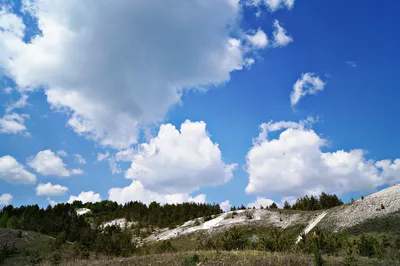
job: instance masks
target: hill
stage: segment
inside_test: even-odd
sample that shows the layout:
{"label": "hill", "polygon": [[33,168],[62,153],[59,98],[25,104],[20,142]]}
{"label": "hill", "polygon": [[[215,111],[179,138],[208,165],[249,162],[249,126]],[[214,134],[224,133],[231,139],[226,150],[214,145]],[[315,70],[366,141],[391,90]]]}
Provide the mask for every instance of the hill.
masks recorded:
{"label": "hill", "polygon": [[[306,196],[299,199],[291,208],[279,209],[272,205],[267,209],[247,209],[242,206],[239,210],[222,213],[218,205],[196,204],[161,205],[154,202],[147,206],[139,202],[132,202],[122,206],[110,201],[83,204],[79,202],[61,204],[41,210],[37,205],[15,208],[11,206],[4,207],[0,216],[0,225],[18,229],[0,229],[0,258],[2,252],[7,254],[6,265],[48,264],[77,265],[150,265],[195,265],[199,262],[203,265],[309,265],[314,260],[325,260],[330,265],[356,265],[346,262],[357,261],[358,265],[396,265],[400,258],[400,184],[385,189],[361,199],[345,204],[334,195],[321,194],[319,198]],[[298,208],[312,209],[309,211],[299,210]],[[331,208],[325,206],[337,206]]]}

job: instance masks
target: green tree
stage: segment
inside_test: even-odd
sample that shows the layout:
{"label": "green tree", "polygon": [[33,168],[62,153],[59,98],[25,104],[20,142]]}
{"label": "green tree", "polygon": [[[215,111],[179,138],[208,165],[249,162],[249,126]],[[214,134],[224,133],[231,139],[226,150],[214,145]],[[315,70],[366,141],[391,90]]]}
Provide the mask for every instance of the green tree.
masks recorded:
{"label": "green tree", "polygon": [[290,204],[286,201],[285,200],[283,207],[283,209],[291,209],[291,208]]}
{"label": "green tree", "polygon": [[314,231],[313,238],[314,247],[313,250],[313,260],[314,266],[323,266],[325,263],[322,257],[321,253],[320,244],[320,240],[319,235],[315,232]]}
{"label": "green tree", "polygon": [[221,243],[223,249],[228,250],[239,250],[244,249],[247,243],[247,241],[244,237],[244,236],[243,232],[235,227],[234,228],[230,230],[225,232],[222,238]]}
{"label": "green tree", "polygon": [[274,202],[268,207],[271,209],[277,209],[278,207],[276,203]]}

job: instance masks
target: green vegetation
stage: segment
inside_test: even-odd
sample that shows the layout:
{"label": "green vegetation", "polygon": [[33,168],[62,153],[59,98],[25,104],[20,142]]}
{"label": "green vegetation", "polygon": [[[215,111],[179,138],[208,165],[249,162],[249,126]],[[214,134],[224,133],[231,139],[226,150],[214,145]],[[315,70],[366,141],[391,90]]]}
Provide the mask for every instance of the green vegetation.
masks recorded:
{"label": "green vegetation", "polygon": [[[79,201],[72,204],[61,204],[41,210],[37,205],[16,207],[10,206],[4,207],[0,214],[0,239],[0,264],[15,265],[101,265],[105,264],[113,265],[117,262],[126,265],[184,265],[188,266],[200,264],[205,265],[285,265],[375,265],[379,264],[393,265],[400,260],[400,212],[368,220],[342,232],[336,233],[316,228],[307,235],[303,234],[300,243],[295,244],[298,235],[304,230],[304,226],[300,225],[284,228],[264,227],[256,222],[232,227],[227,230],[217,230],[210,234],[205,231],[196,232],[167,240],[150,242],[142,241],[147,235],[160,233],[160,228],[173,228],[189,220],[194,220],[194,226],[220,215],[221,211],[218,205],[188,203],[175,205],[161,205],[153,202],[148,206],[138,202],[133,202],[123,205],[108,201],[103,202],[83,204]],[[323,193],[318,197],[302,197],[291,206],[286,201],[282,209],[273,211],[280,214],[299,213],[305,210],[315,210],[324,209],[344,204],[336,196]],[[133,222],[127,229],[114,226],[100,227],[103,222],[122,217]],[[253,216],[255,212],[242,206],[237,208],[245,212],[232,212],[224,218],[233,220],[237,215],[248,220],[256,220]],[[76,215],[75,208],[90,208],[92,213],[81,216]],[[267,209],[278,209],[278,205],[271,204]]]}

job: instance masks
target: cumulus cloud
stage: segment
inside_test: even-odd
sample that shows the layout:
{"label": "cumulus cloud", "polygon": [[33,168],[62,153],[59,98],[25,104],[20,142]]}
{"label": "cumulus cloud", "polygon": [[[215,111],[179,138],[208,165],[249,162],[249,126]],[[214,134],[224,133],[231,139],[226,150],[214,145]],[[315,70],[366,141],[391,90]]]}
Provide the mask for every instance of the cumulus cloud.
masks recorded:
{"label": "cumulus cloud", "polygon": [[66,176],[82,174],[84,172],[80,169],[70,169],[72,170],[67,169],[67,166],[60,157],[50,150],[44,150],[37,153],[35,157],[28,159],[28,165],[39,173],[46,176],[50,175],[61,176],[66,177]]}
{"label": "cumulus cloud", "polygon": [[278,20],[275,20],[273,25],[275,29],[273,33],[274,41],[274,46],[278,47],[285,46],[292,42],[293,42],[293,38],[287,34],[286,30],[280,25]]}
{"label": "cumulus cloud", "polygon": [[261,197],[257,197],[257,199],[255,201],[248,204],[247,207],[253,208],[254,207],[259,209],[262,205],[264,208],[271,205],[274,201],[270,199]]}
{"label": "cumulus cloud", "polygon": [[325,82],[321,80],[321,78],[317,76],[313,73],[303,73],[293,86],[293,90],[291,93],[290,97],[291,105],[294,106],[298,103],[301,98],[307,95],[313,95],[317,93],[319,91],[323,91],[326,84]]}
{"label": "cumulus cloud", "polygon": [[27,105],[27,101],[28,97],[26,94],[23,94],[18,101],[15,102],[11,104],[6,107],[6,112],[10,112],[16,109],[19,109],[25,107]]}
{"label": "cumulus cloud", "polygon": [[[47,99],[53,109],[66,111],[69,116],[68,125],[78,134],[97,141],[102,145],[122,149],[137,143],[137,138],[140,128],[160,122],[172,105],[179,103],[184,90],[197,89],[220,84],[229,80],[231,71],[241,70],[246,65],[245,58],[253,53],[252,47],[243,47],[243,40],[236,39],[231,36],[244,36],[239,27],[242,12],[238,0],[176,1],[140,1],[122,0],[114,4],[104,1],[57,0],[53,1],[41,0],[32,1],[26,0],[22,11],[37,19],[41,34],[35,35],[28,44],[23,41],[25,26],[21,18],[3,8],[0,14],[1,27],[6,29],[0,32],[0,65],[6,74],[15,81],[20,91],[31,91],[44,88]],[[281,3],[266,1],[269,6],[276,8],[281,5],[291,7],[290,1],[286,0]]]}
{"label": "cumulus cloud", "polygon": [[220,208],[225,212],[229,212],[232,206],[229,200],[227,200],[220,203]]}
{"label": "cumulus cloud", "polygon": [[295,0],[247,0],[247,3],[256,6],[264,6],[268,8],[270,10],[269,11],[273,12],[279,9],[286,8],[290,10],[291,9],[294,7]]}
{"label": "cumulus cloud", "polygon": [[0,196],[0,205],[8,205],[10,204],[13,197],[11,194],[3,194],[1,195]]}
{"label": "cumulus cloud", "polygon": [[6,94],[10,94],[13,90],[11,87],[7,87],[3,89],[3,93]]}
{"label": "cumulus cloud", "polygon": [[150,204],[153,200],[162,204],[175,204],[184,202],[188,202],[205,203],[206,199],[206,194],[200,194],[192,198],[189,194],[185,193],[163,194],[152,191],[146,189],[140,181],[133,181],[131,185],[123,188],[111,188],[108,192],[109,196],[109,200],[117,202],[121,204],[132,201],[140,201],[146,204]]}
{"label": "cumulus cloud", "polygon": [[108,158],[110,155],[108,151],[104,152],[106,153],[98,153],[97,156],[97,161],[100,162]]}
{"label": "cumulus cloud", "polygon": [[85,159],[79,154],[74,154],[75,161],[79,164],[85,164],[87,163]]}
{"label": "cumulus cloud", "polygon": [[30,134],[26,131],[27,129],[24,123],[26,118],[29,118],[29,115],[25,114],[20,114],[12,113],[10,114],[6,114],[1,118],[0,119],[0,133],[9,134],[15,134],[19,133],[27,135],[29,135]]}
{"label": "cumulus cloud", "polygon": [[[249,177],[249,182],[246,188],[246,193],[264,196],[302,196],[306,194],[318,194],[323,191],[329,193],[335,193],[342,195],[348,192],[359,191],[367,193],[373,191],[379,186],[400,181],[400,158],[394,161],[384,160],[376,162],[366,158],[366,151],[359,149],[354,149],[349,151],[339,150],[324,153],[322,149],[327,146],[327,141],[319,136],[311,127],[311,123],[304,121],[298,122],[282,121],[275,123],[271,122],[260,125],[261,131],[246,157],[246,167]],[[280,134],[275,138],[269,138],[268,133],[275,132]]]}
{"label": "cumulus cloud", "polygon": [[247,35],[247,38],[250,43],[256,48],[260,49],[261,48],[265,48],[268,44],[268,39],[266,34],[260,29],[258,29],[254,35]]}
{"label": "cumulus cloud", "polygon": [[11,156],[7,155],[6,156],[0,157],[0,179],[10,183],[14,183],[31,184],[36,183],[36,176],[28,171],[24,169],[23,165],[19,164],[16,159]]}
{"label": "cumulus cloud", "polygon": [[100,202],[101,200],[100,194],[96,193],[92,192],[94,191],[83,192],[83,191],[77,196],[70,196],[68,203],[72,203],[75,201],[81,201],[82,203],[93,202]]}
{"label": "cumulus cloud", "polygon": [[68,155],[66,151],[62,150],[58,150],[60,151],[57,151],[57,155],[62,157],[66,157]]}
{"label": "cumulus cloud", "polygon": [[48,196],[47,200],[49,204],[53,207],[59,203],[55,201],[49,197]]}
{"label": "cumulus cloud", "polygon": [[68,190],[68,188],[60,185],[52,185],[50,182],[46,184],[38,184],[37,188],[36,189],[36,195],[39,196],[49,196],[47,197],[56,196],[61,196],[65,194]]}
{"label": "cumulus cloud", "polygon": [[206,123],[202,122],[193,122],[186,120],[181,126],[179,130],[170,124],[161,125],[158,135],[147,143],[140,144],[137,151],[133,157],[131,167],[126,171],[125,176],[127,178],[138,180],[148,189],[156,192],[173,194],[176,193],[190,193],[202,187],[219,185],[228,182],[232,176],[232,171],[236,168],[236,164],[225,164],[222,159],[222,155],[218,145],[212,142],[206,130]]}

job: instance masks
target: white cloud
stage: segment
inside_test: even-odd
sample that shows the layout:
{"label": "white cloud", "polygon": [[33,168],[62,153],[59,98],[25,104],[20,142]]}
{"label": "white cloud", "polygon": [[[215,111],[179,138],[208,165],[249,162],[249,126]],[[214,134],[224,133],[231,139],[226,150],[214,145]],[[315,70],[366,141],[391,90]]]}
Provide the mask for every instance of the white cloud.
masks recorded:
{"label": "white cloud", "polygon": [[68,155],[66,151],[62,150],[58,150],[60,151],[57,151],[57,155],[62,157],[66,157]]}
{"label": "white cloud", "polygon": [[44,150],[37,153],[37,155],[33,158],[28,159],[28,165],[39,173],[45,176],[52,175],[58,176],[62,176],[66,177],[66,176],[82,174],[84,172],[80,169],[76,169],[68,170],[66,165],[60,157],[50,150]]}
{"label": "white cloud", "polygon": [[229,212],[232,206],[229,200],[225,200],[227,201],[224,201],[219,204],[221,209],[225,212]]}
{"label": "white cloud", "polygon": [[8,205],[10,204],[13,197],[11,194],[3,194],[1,195],[0,196],[0,205]]}
{"label": "white cloud", "polygon": [[110,154],[109,153],[107,150],[105,153],[98,153],[97,156],[97,161],[100,162],[108,158]]}
{"label": "white cloud", "polygon": [[25,107],[27,105],[27,101],[28,97],[26,94],[22,94],[24,95],[21,95],[20,99],[14,103],[11,104],[6,107],[6,112],[10,112],[14,110],[15,109],[19,109]]}
{"label": "white cloud", "polygon": [[269,10],[269,11],[273,12],[279,9],[286,8],[290,10],[291,9],[294,7],[295,0],[247,0],[247,4],[248,3],[252,5],[258,6],[262,5],[266,6]]}
{"label": "white cloud", "polygon": [[49,197],[48,196],[47,200],[49,204],[53,207],[59,203],[55,201]]}
{"label": "white cloud", "polygon": [[[327,145],[327,141],[315,133],[310,127],[311,123],[303,121],[298,123],[281,121],[276,123],[271,122],[261,125],[261,133],[246,156],[246,166],[249,177],[249,182],[245,192],[262,196],[302,196],[306,194],[318,194],[323,191],[329,193],[336,193],[340,195],[351,191],[371,192],[379,186],[386,184],[400,182],[400,159],[396,159],[392,164],[390,160],[375,162],[366,158],[364,150],[356,149],[348,151],[340,150],[329,152],[323,152],[322,149]],[[276,138],[268,138],[268,132],[280,132]]]}
{"label": "white cloud", "polygon": [[0,179],[10,183],[14,183],[31,184],[36,183],[36,176],[28,171],[24,169],[22,165],[18,163],[16,159],[11,156],[7,155],[6,156],[0,157]]}
{"label": "white cloud", "polygon": [[[25,28],[22,19],[3,10],[0,16],[0,20],[6,31],[0,32],[0,65],[8,76],[14,80],[21,91],[29,91],[44,88],[47,99],[53,109],[67,110],[70,115],[67,124],[78,134],[97,141],[104,145],[119,149],[126,148],[136,143],[139,129],[160,122],[172,105],[180,103],[183,90],[202,88],[223,83],[229,80],[231,71],[240,70],[247,64],[243,59],[254,52],[250,47],[243,47],[242,41],[231,37],[243,35],[239,26],[242,13],[237,0],[177,1],[139,1],[123,0],[111,5],[106,1],[54,0],[56,1],[38,0],[25,2],[24,11],[29,12],[37,19],[42,34],[36,36],[27,44],[22,39]],[[285,0],[284,4],[289,7],[289,2]]]}
{"label": "white cloud", "polygon": [[29,118],[29,115],[24,114],[20,115],[15,113],[10,113],[12,114],[6,114],[1,118],[0,119],[0,133],[9,134],[15,134],[19,133],[27,135],[29,135],[30,134],[26,131],[27,129],[24,123],[26,118]]}
{"label": "white cloud", "polygon": [[354,61],[346,61],[346,64],[354,68],[358,67],[357,66],[357,63]]}
{"label": "white cloud", "polygon": [[290,97],[291,105],[294,106],[298,103],[301,98],[307,95],[313,95],[317,93],[319,91],[323,91],[326,84],[325,82],[321,80],[321,78],[317,76],[313,73],[303,73],[293,86],[293,90],[291,93]]}
{"label": "white cloud", "polygon": [[247,38],[249,41],[254,47],[259,49],[264,48],[268,45],[268,39],[266,34],[260,29],[258,29],[256,33],[253,35],[247,35]]}
{"label": "white cloud", "polygon": [[253,208],[253,207],[257,208],[261,208],[262,205],[265,208],[273,203],[274,203],[274,201],[270,199],[261,197],[257,197],[257,199],[255,201],[248,204],[247,207]]}
{"label": "white cloud", "polygon": [[188,120],[181,125],[180,132],[171,124],[161,125],[158,136],[154,138],[148,143],[140,144],[137,151],[134,155],[131,167],[125,173],[126,178],[139,180],[147,189],[161,193],[190,193],[202,187],[219,185],[229,181],[232,176],[232,171],[236,168],[236,164],[225,164],[222,160],[222,155],[218,145],[212,142],[206,130],[206,124],[203,122],[191,122]]}
{"label": "white cloud", "polygon": [[169,204],[187,202],[205,203],[206,199],[206,194],[200,194],[192,198],[188,193],[163,194],[159,193],[145,189],[143,185],[140,181],[133,181],[131,185],[127,187],[121,188],[111,188],[108,193],[109,195],[109,200],[117,202],[121,204],[132,201],[140,201],[146,204],[148,204],[154,201],[164,204],[168,203]]}
{"label": "white cloud", "polygon": [[83,191],[77,196],[70,196],[68,203],[72,203],[75,201],[81,201],[82,203],[93,202],[100,202],[101,200],[100,194],[96,193],[92,192],[94,191],[83,192]]}
{"label": "white cloud", "polygon": [[116,153],[115,158],[118,161],[128,162],[133,160],[135,151],[134,153],[134,151],[133,148],[128,149],[122,150]]}
{"label": "white cloud", "polygon": [[36,189],[36,195],[39,196],[49,196],[47,197],[56,196],[61,196],[65,194],[68,190],[68,188],[60,185],[52,185],[50,182],[46,184],[38,184],[37,188]]}
{"label": "white cloud", "polygon": [[3,89],[3,93],[6,94],[12,94],[10,93],[14,90],[10,87],[7,87]]}
{"label": "white cloud", "polygon": [[78,164],[85,164],[87,163],[85,159],[79,154],[74,154],[75,159]]}
{"label": "white cloud", "polygon": [[273,33],[274,41],[274,46],[279,47],[285,46],[292,42],[293,42],[293,38],[287,34],[286,30],[281,26],[280,25],[278,20],[275,20],[273,25],[275,29]]}

